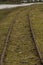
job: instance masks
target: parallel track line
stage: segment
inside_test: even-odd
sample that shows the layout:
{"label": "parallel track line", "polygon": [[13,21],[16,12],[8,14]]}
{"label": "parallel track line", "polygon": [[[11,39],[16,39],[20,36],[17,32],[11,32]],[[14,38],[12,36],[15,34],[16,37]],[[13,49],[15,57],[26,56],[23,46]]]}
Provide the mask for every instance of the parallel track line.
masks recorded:
{"label": "parallel track line", "polygon": [[14,23],[14,21],[13,21],[10,26],[8,32],[6,39],[4,42],[5,43],[1,57],[0,64],[1,65],[3,65],[4,58],[6,53],[7,48],[10,37],[13,27]]}
{"label": "parallel track line", "polygon": [[40,63],[43,65],[43,60],[39,49],[36,41],[35,36],[33,31],[31,22],[29,16],[30,15],[27,15],[28,17],[30,27],[30,31],[32,36],[32,39],[34,43],[36,51],[40,60]]}

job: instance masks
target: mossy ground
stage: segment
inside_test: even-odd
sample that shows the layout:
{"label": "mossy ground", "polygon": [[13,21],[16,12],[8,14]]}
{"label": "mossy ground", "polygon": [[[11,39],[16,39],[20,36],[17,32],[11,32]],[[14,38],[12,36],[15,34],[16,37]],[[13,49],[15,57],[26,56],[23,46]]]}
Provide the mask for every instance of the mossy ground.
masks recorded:
{"label": "mossy ground", "polygon": [[[43,5],[35,5],[31,6],[21,7],[18,8],[5,10],[1,10],[0,13],[1,14],[0,19],[1,19],[0,24],[0,55],[1,53],[3,48],[4,42],[5,39],[8,31],[8,29],[10,25],[13,21],[15,22],[13,26],[13,29],[11,35],[10,40],[8,44],[7,52],[6,53],[6,57],[4,61],[6,62],[4,62],[5,64],[6,65],[41,65],[38,57],[37,56],[36,50],[35,50],[33,42],[31,38],[29,25],[28,16],[27,15],[31,16],[30,17],[30,22],[31,20],[33,28],[36,38],[36,39],[38,43],[38,45],[40,45],[39,42],[40,41],[41,43],[41,38],[40,40],[39,36],[42,35],[42,37],[41,37],[43,40],[43,35],[41,34],[43,34],[43,32],[42,32],[41,31],[43,31],[43,30],[42,30],[43,24],[39,21],[43,21],[43,16],[42,18],[43,14],[42,15],[43,11]],[[36,33],[39,33],[40,32],[40,34],[40,35]],[[42,48],[41,50],[43,51]],[[39,28],[40,26],[40,30]]]}

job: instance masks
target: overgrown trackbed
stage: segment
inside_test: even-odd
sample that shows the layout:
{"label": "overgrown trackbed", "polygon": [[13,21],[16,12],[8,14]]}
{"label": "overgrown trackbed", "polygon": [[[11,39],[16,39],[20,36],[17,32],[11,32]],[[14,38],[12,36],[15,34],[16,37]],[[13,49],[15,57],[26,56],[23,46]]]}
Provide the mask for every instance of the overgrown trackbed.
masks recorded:
{"label": "overgrown trackbed", "polygon": [[40,55],[40,51],[38,51],[38,48],[35,41],[34,34],[32,33],[34,33],[32,29],[32,28],[31,24],[32,26],[30,19],[29,20],[29,15],[26,14],[26,12],[28,12],[23,10],[21,13],[19,12],[16,14],[14,19],[16,19],[12,21],[14,22],[11,23],[9,28],[8,31],[6,38],[4,42],[5,44],[2,50],[0,61],[0,65],[43,65],[41,56]]}

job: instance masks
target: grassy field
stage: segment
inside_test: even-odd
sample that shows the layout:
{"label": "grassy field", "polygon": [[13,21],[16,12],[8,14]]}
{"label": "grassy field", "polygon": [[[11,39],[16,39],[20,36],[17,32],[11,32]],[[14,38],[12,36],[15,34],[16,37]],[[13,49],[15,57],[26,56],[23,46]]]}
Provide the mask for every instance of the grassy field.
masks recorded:
{"label": "grassy field", "polygon": [[0,16],[1,14],[0,19],[0,56],[3,48],[4,42],[4,41],[7,35],[8,31],[9,28],[11,23],[14,21],[15,23],[13,27],[13,30],[10,38],[10,42],[8,44],[7,52],[6,53],[6,57],[4,61],[6,63],[3,65],[41,65],[38,57],[37,56],[37,55],[34,49],[36,48],[34,48],[34,44],[33,44],[31,39],[30,36],[29,27],[29,23],[27,15],[31,16],[30,17],[30,22],[31,20],[33,30],[35,35],[36,41],[42,54],[43,57],[43,43],[42,45],[43,41],[42,38],[43,40],[43,29],[42,31],[43,27],[43,5],[32,5],[34,6],[29,6],[23,7],[19,8],[21,7],[18,8],[5,10],[0,10]]}

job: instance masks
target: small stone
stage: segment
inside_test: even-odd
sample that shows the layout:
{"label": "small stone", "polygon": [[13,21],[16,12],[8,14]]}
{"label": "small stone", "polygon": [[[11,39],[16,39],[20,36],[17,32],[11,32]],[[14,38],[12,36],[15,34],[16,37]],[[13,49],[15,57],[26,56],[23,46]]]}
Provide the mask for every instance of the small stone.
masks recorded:
{"label": "small stone", "polygon": [[18,52],[21,54],[23,52]]}

